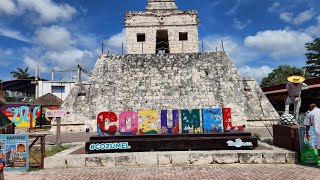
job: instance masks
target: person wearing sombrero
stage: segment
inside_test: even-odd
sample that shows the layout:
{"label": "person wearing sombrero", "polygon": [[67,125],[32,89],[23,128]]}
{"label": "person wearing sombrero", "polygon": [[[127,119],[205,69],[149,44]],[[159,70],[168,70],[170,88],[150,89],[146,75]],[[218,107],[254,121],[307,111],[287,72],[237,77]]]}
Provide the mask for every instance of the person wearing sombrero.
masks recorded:
{"label": "person wearing sombrero", "polygon": [[295,75],[291,76],[286,79],[289,81],[286,85],[286,88],[288,92],[288,96],[285,102],[285,113],[289,113],[289,108],[292,103],[294,104],[294,116],[296,120],[298,119],[300,107],[301,105],[301,90],[308,89],[308,88],[307,84],[303,83],[305,80],[305,78],[301,76]]}

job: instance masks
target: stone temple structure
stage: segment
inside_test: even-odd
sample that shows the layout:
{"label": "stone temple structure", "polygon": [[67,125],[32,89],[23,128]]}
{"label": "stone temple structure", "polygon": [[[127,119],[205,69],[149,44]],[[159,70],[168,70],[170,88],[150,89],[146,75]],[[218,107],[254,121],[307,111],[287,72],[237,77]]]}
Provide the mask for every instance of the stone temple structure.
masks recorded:
{"label": "stone temple structure", "polygon": [[[125,111],[151,110],[198,109],[213,107],[226,107],[231,108],[233,125],[261,126],[272,121],[277,121],[279,116],[254,79],[240,77],[233,63],[225,52],[198,53],[197,13],[193,11],[177,11],[174,0],[148,0],[147,12],[126,12],[126,23],[128,47],[129,54],[123,55],[102,54],[98,60],[88,81],[77,84],[71,91],[62,108],[72,113],[62,119],[62,131],[66,132],[93,131],[97,130],[96,117],[102,111],[119,113]],[[159,52],[156,47],[157,38],[164,38],[165,35],[169,44],[169,51]],[[184,51],[181,50],[181,42],[178,37],[180,32],[187,33],[187,38],[184,45]],[[137,42],[140,34],[145,34],[144,45],[144,54],[138,52],[142,45]]]}
{"label": "stone temple structure", "polygon": [[199,23],[197,11],[184,11],[178,10],[174,0],[149,0],[147,5],[146,12],[139,12],[131,11],[126,13],[125,22],[127,45],[127,50],[129,54],[144,54],[167,53],[194,53],[198,52],[198,23]]}

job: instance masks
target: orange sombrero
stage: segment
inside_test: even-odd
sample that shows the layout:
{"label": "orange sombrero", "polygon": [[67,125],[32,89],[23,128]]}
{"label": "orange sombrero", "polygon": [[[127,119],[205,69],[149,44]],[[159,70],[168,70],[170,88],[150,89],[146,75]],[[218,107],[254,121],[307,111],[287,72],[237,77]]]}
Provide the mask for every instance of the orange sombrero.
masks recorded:
{"label": "orange sombrero", "polygon": [[300,83],[305,81],[305,78],[302,76],[296,75],[294,75],[289,77],[286,79],[290,82],[295,83]]}

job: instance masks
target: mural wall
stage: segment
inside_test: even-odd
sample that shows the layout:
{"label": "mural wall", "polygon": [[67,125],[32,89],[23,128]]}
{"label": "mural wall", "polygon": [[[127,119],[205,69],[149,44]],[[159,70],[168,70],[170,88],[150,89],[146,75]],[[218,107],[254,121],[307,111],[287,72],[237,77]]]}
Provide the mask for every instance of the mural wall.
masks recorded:
{"label": "mural wall", "polygon": [[[14,122],[17,127],[30,127],[31,124],[33,127],[40,124],[40,106],[29,106],[25,104],[5,104],[7,105],[0,106],[0,111],[6,116],[13,122]],[[50,110],[59,109],[59,108],[55,106],[52,106],[48,107],[43,107],[42,110],[42,125],[51,124],[51,122],[52,118],[47,118],[44,116],[45,112],[45,110],[50,109]]]}

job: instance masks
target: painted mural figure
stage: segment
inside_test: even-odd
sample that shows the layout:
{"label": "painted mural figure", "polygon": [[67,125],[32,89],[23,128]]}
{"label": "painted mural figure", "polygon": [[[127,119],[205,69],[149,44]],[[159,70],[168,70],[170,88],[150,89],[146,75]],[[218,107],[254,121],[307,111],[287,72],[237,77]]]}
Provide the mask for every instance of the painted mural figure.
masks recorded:
{"label": "painted mural figure", "polygon": [[[310,136],[309,133],[310,126],[313,126],[316,134],[316,146],[318,150],[318,157],[319,155],[320,157],[320,115],[320,110],[317,106],[316,104],[311,104],[310,103],[309,108],[311,111],[307,114],[305,118],[304,125],[306,125],[306,137],[309,141]],[[318,160],[318,164],[320,163],[319,159],[320,159],[319,157]]]}
{"label": "painted mural figure", "polygon": [[287,78],[288,82],[289,81],[286,85],[286,88],[288,92],[288,96],[285,102],[285,114],[288,114],[289,112],[289,108],[292,103],[294,104],[294,117],[297,121],[299,114],[299,112],[301,104],[301,91],[308,88],[307,84],[303,83],[305,79],[304,77],[295,75]]}

